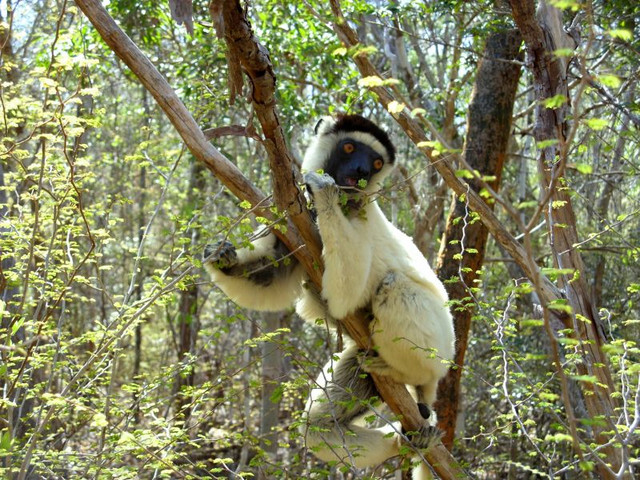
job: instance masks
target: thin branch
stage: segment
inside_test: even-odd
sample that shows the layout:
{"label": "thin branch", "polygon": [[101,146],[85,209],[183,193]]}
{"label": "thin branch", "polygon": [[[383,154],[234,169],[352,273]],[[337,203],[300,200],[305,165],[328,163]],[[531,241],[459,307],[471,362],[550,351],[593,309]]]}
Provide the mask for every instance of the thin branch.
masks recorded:
{"label": "thin branch", "polygon": [[245,178],[240,170],[208,142],[195,120],[164,77],[126,34],[118,26],[99,0],[80,0],[75,2],[94,26],[105,42],[139,79],[144,86],[152,95],[176,129],[193,155],[211,171],[239,198],[247,200],[252,204],[258,204],[265,195]]}
{"label": "thin branch", "polygon": [[[234,164],[209,143],[200,127],[164,77],[136,45],[120,28],[98,0],[78,0],[76,3],[93,25],[106,43],[140,80],[143,85],[152,95],[176,129],[187,146],[196,159],[201,162],[239,199],[248,201],[253,206],[263,204],[265,195],[248,180]],[[296,256],[303,265],[313,265],[313,260],[307,249],[297,249],[302,243],[295,228],[289,228],[285,235],[281,230],[273,230],[291,251],[296,251]],[[273,218],[267,206],[258,212],[262,217]]]}
{"label": "thin branch", "polygon": [[[458,195],[468,195],[468,199],[471,209],[478,213],[482,221],[489,231],[521,267],[529,279],[533,282],[541,285],[541,300],[548,303],[561,298],[560,291],[547,278],[543,277],[538,267],[522,245],[504,227],[496,215],[482,198],[474,191],[467,192],[467,185],[456,174],[454,169],[449,161],[442,161],[439,157],[432,154],[432,148],[425,146],[429,140],[415,118],[410,116],[406,109],[393,117],[409,137],[423,153],[453,191]],[[331,7],[335,17],[334,24],[334,29],[342,42],[349,48],[357,47],[360,42],[355,32],[351,28],[342,14],[338,0],[330,0]],[[353,58],[363,77],[382,77],[365,54],[356,53]],[[397,101],[397,97],[385,87],[371,87],[372,91],[378,96],[379,101],[386,109],[392,101]]]}

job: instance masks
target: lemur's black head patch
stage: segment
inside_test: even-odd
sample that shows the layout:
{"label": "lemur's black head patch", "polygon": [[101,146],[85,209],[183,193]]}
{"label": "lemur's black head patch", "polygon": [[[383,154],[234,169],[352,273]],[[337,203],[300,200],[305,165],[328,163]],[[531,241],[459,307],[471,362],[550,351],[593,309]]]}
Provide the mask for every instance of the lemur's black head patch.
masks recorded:
{"label": "lemur's black head patch", "polygon": [[[337,115],[337,121],[327,133],[348,132],[364,132],[370,134],[380,142],[388,152],[388,160],[391,165],[395,162],[395,148],[386,132],[384,131],[371,121],[359,115],[345,115]],[[322,120],[316,126],[316,133],[322,121]]]}

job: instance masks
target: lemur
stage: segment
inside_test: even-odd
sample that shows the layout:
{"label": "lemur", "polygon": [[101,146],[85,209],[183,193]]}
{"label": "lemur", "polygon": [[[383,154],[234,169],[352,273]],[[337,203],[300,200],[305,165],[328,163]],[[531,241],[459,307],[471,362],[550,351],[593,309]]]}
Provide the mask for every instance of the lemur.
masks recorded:
{"label": "lemur", "polygon": [[[307,276],[297,261],[279,262],[289,251],[274,234],[263,228],[250,248],[236,249],[229,241],[205,247],[205,265],[215,282],[232,300],[245,307],[260,310],[281,310],[295,304],[297,313],[313,324],[320,318],[332,325],[339,319],[362,308],[371,313],[370,334],[376,352],[361,352],[353,342],[348,342],[344,350],[327,363],[312,388],[305,410],[303,431],[307,445],[317,457],[325,461],[338,461],[361,468],[375,465],[399,454],[401,444],[407,440],[396,421],[374,428],[361,420],[372,413],[366,401],[378,394],[369,373],[391,376],[396,381],[415,387],[418,404],[426,423],[410,442],[416,448],[427,449],[440,437],[432,410],[438,382],[445,374],[454,353],[454,331],[445,289],[413,241],[387,219],[376,202],[383,181],[392,171],[395,161],[395,149],[388,135],[374,123],[358,115],[343,115],[336,118],[325,117],[316,125],[315,136],[306,152],[302,165],[304,180],[311,198],[321,239],[324,268],[321,292],[305,287]],[[414,472],[414,479],[421,476],[419,466]]]}

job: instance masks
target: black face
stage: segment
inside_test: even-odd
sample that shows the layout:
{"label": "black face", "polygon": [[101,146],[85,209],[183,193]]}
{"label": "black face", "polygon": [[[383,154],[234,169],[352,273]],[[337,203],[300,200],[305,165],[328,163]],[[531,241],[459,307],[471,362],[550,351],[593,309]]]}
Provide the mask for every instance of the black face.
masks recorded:
{"label": "black face", "polygon": [[373,149],[367,145],[358,141],[347,138],[340,141],[335,147],[328,160],[325,172],[332,176],[339,186],[357,188],[361,180],[365,180],[368,183],[374,174],[380,171],[384,165],[384,161],[381,155]]}

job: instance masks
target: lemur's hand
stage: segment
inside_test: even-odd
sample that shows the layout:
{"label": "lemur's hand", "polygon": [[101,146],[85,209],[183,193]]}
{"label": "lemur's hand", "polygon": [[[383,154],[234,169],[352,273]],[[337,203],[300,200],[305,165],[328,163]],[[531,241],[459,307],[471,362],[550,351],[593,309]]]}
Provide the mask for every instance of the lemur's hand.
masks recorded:
{"label": "lemur's hand", "polygon": [[237,265],[237,255],[235,247],[228,241],[221,241],[214,244],[206,245],[204,249],[203,260],[216,268],[220,269],[229,268]]}
{"label": "lemur's hand", "polygon": [[309,172],[304,175],[304,179],[307,189],[312,196],[321,191],[331,187],[337,190],[337,187],[334,179],[327,173],[321,174],[314,172]]}

